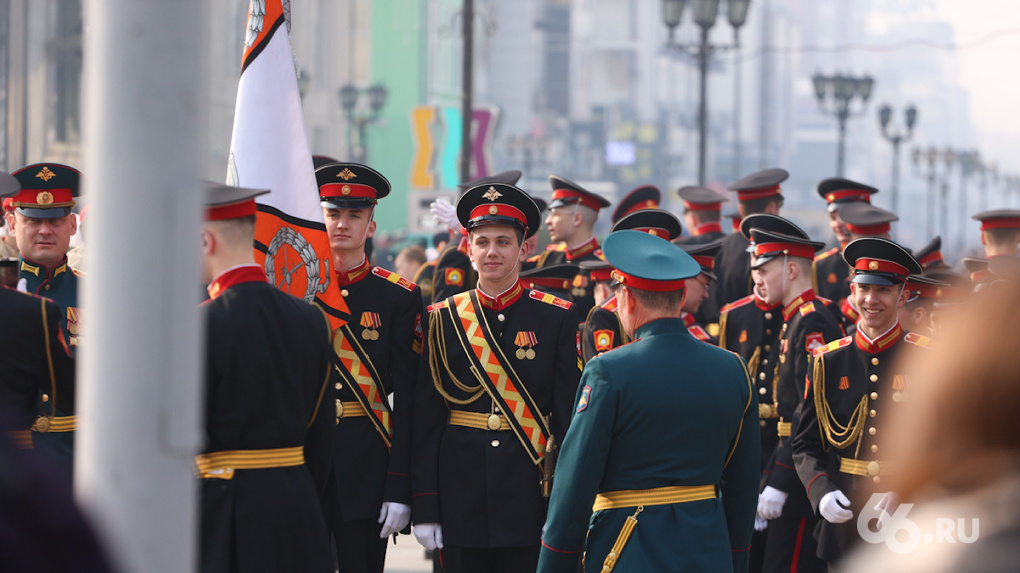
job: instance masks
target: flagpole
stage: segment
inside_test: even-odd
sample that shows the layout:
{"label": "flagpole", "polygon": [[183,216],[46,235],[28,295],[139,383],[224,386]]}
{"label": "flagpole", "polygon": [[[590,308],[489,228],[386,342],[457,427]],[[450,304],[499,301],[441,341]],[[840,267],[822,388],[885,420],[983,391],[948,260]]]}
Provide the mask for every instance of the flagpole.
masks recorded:
{"label": "flagpole", "polygon": [[192,473],[193,457],[200,445],[202,337],[199,309],[200,269],[198,242],[202,208],[199,184],[203,102],[206,98],[202,51],[208,44],[203,30],[209,16],[201,0],[95,0],[85,3],[84,190],[90,204],[89,273],[84,279],[84,341],[80,353],[75,491],[120,570],[162,573],[195,571],[197,563],[197,481]]}

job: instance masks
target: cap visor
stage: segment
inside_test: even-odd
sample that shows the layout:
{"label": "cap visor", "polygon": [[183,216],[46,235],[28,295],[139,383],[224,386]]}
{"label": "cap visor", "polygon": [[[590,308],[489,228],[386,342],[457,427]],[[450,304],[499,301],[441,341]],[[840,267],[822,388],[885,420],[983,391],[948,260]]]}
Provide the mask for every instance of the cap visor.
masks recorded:
{"label": "cap visor", "polygon": [[760,267],[766,264],[777,257],[773,255],[763,255],[755,258],[751,265],[751,269],[755,269]]}
{"label": "cap visor", "polygon": [[904,281],[896,281],[883,275],[871,274],[858,274],[853,277],[851,282],[855,283],[882,286],[896,286],[902,283]]}
{"label": "cap visor", "polygon": [[67,207],[51,208],[37,208],[17,207],[16,211],[26,217],[37,219],[57,219],[69,215],[71,212],[71,208]]}
{"label": "cap visor", "polygon": [[325,208],[346,209],[356,209],[371,208],[376,205],[375,201],[367,198],[322,198],[320,201],[321,206]]}

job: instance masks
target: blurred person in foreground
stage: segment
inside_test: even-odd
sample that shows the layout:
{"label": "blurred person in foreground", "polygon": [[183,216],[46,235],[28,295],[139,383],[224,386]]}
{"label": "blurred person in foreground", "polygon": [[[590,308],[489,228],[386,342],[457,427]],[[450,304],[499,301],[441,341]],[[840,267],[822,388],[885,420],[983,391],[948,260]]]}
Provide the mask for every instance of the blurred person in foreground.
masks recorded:
{"label": "blurred person in foreground", "polygon": [[[1015,414],[1020,406],[1020,358],[1013,338],[1000,334],[1020,329],[1020,283],[1000,281],[960,305],[952,316],[939,347],[953,350],[914,357],[903,369],[922,384],[914,384],[905,406],[892,421],[881,446],[901,469],[888,479],[888,489],[895,492],[901,505],[889,509],[893,516],[881,529],[888,535],[896,535],[902,554],[893,552],[885,536],[877,536],[845,562],[842,571],[946,572],[950,571],[1015,572],[1020,556],[1020,435],[1020,421]],[[923,541],[919,544],[909,538],[914,526]]]}

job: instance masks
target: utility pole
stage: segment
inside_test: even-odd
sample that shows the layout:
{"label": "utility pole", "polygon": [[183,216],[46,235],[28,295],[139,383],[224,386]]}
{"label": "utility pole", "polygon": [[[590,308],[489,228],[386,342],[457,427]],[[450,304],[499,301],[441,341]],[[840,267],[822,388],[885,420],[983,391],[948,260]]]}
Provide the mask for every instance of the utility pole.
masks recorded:
{"label": "utility pole", "polygon": [[471,139],[473,96],[473,40],[474,0],[464,0],[462,20],[463,52],[462,65],[462,121],[460,173],[460,180],[462,184],[471,180]]}

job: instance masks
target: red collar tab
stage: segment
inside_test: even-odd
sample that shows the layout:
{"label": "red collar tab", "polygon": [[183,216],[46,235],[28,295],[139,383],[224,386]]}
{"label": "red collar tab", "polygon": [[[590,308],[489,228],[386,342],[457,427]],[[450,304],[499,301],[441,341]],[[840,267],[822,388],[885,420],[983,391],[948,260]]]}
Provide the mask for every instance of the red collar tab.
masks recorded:
{"label": "red collar tab", "polygon": [[739,201],[746,201],[765,198],[780,195],[782,190],[778,184],[770,187],[755,189],[739,190],[737,193]]}
{"label": "red collar tab", "polygon": [[873,341],[868,339],[859,327],[854,337],[855,342],[860,349],[870,354],[876,354],[890,348],[898,342],[903,336],[904,332],[900,324],[897,322],[894,327]]}
{"label": "red collar tab", "polygon": [[513,304],[520,298],[524,291],[524,289],[519,278],[514,285],[496,297],[492,297],[483,292],[480,288],[476,288],[477,297],[482,306],[495,311],[501,311]]}
{"label": "red collar tab", "polygon": [[347,286],[359,281],[367,276],[368,272],[371,268],[371,265],[366,257],[361,264],[348,271],[336,270],[337,279],[340,286]]}
{"label": "red collar tab", "polygon": [[221,295],[224,291],[238,284],[249,282],[261,282],[268,283],[268,278],[263,268],[254,264],[247,264],[230,269],[221,274],[208,285],[207,289],[210,299],[214,299]]}
{"label": "red collar tab", "polygon": [[847,227],[853,234],[865,236],[876,236],[885,234],[890,232],[891,228],[890,222],[887,222],[874,225],[862,225],[860,226],[847,223]]}
{"label": "red collar tab", "polygon": [[337,183],[325,183],[319,187],[319,193],[320,197],[366,198],[375,201],[377,198],[377,192],[376,188],[369,185],[346,183]]}
{"label": "red collar tab", "polygon": [[598,242],[594,236],[590,240],[579,246],[573,249],[566,249],[566,257],[569,261],[586,255],[595,251],[599,247]]}
{"label": "red collar tab", "polygon": [[905,267],[891,261],[861,257],[855,263],[854,268],[857,273],[869,273],[869,272],[894,274],[905,280],[909,275],[909,270]]}
{"label": "red collar tab", "polygon": [[720,221],[713,221],[704,223],[693,229],[692,234],[694,236],[699,236],[713,232],[717,232],[722,233],[722,227]]}
{"label": "red collar tab", "polygon": [[554,189],[552,196],[553,201],[559,200],[572,203],[578,203],[583,206],[588,207],[597,211],[601,210],[601,203],[593,197],[584,193],[569,189]]}
{"label": "red collar tab", "polygon": [[797,311],[804,304],[817,299],[816,295],[813,289],[808,289],[783,308],[782,313],[785,321],[788,321]]}
{"label": "red collar tab", "polygon": [[842,299],[839,304],[839,308],[846,318],[849,319],[852,323],[856,323],[860,316],[860,314],[853,307],[847,299]]}
{"label": "red collar tab", "polygon": [[981,222],[980,230],[983,231],[1000,228],[1020,228],[1020,218],[1010,217],[1001,218],[987,219]]}
{"label": "red collar tab", "polygon": [[621,271],[614,269],[612,273],[613,278],[621,284],[632,288],[656,292],[665,292],[678,290],[684,288],[685,284],[685,279],[663,281],[646,279],[627,274]]}
{"label": "red collar tab", "polygon": [[755,244],[754,253],[757,258],[768,254],[779,253],[786,255],[803,258],[814,259],[815,251],[812,246],[792,243],[773,242],[767,243]]}
{"label": "red collar tab", "polygon": [[778,302],[770,305],[762,298],[755,292],[753,295],[755,304],[760,310],[765,311],[770,311],[774,310],[780,306],[782,302]]}
{"label": "red collar tab", "polygon": [[721,208],[721,202],[701,203],[693,203],[685,200],[683,204],[686,210],[693,211],[719,211]]}
{"label": "red collar tab", "polygon": [[835,202],[856,201],[862,201],[870,203],[870,192],[860,189],[843,189],[830,192],[826,194],[826,200],[829,205]]}

